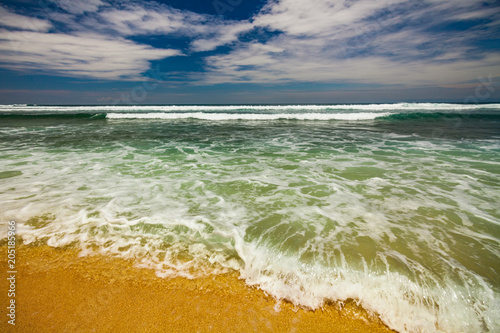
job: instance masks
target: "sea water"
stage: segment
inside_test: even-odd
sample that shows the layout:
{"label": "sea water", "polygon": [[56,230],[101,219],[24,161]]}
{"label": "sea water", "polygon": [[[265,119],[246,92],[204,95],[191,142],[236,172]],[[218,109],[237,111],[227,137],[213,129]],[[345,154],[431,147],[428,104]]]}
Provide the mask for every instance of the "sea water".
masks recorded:
{"label": "sea water", "polygon": [[22,243],[81,248],[82,255],[94,252],[133,259],[142,266],[154,268],[159,276],[196,276],[237,271],[247,284],[259,287],[278,300],[286,300],[305,308],[316,309],[330,302],[354,301],[379,316],[390,327],[401,332],[500,332],[500,105],[424,104],[261,106],[50,106],[0,105],[0,223],[6,226],[9,220],[16,220]]}

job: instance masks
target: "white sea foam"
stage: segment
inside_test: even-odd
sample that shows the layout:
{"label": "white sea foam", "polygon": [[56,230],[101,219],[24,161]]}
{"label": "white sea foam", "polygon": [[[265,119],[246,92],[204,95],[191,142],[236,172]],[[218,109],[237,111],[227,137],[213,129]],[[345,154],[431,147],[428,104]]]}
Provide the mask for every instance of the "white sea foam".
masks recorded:
{"label": "white sea foam", "polygon": [[175,124],[109,121],[98,126],[22,126],[1,132],[4,137],[11,135],[16,139],[1,141],[0,171],[17,171],[0,177],[0,227],[12,218],[18,222],[18,232],[24,243],[40,241],[53,246],[73,245],[82,248],[82,255],[95,251],[137,260],[144,266],[155,269],[160,276],[193,276],[236,270],[247,283],[261,288],[279,300],[285,299],[299,306],[317,308],[329,301],[353,300],[380,316],[387,325],[401,332],[495,332],[500,330],[498,263],[500,257],[498,231],[500,194],[497,189],[499,175],[494,166],[500,165],[497,151],[483,148],[486,143],[423,139],[361,130],[351,122],[345,129],[306,123],[295,126],[245,126],[239,131],[233,126],[200,122]]}
{"label": "white sea foam", "polygon": [[285,119],[290,120],[294,119],[299,120],[370,120],[375,118],[389,115],[390,113],[313,113],[297,113],[293,114],[287,113],[276,114],[248,113],[205,113],[201,112],[191,113],[163,113],[157,112],[159,113],[109,113],[106,118],[113,119],[187,119],[218,120],[274,120]]}
{"label": "white sea foam", "polygon": [[[487,327],[492,331],[498,328],[499,313],[495,313],[499,299],[488,286],[483,285],[483,301],[471,300],[469,289],[457,288],[453,284],[431,285],[422,280],[418,283],[397,272],[389,265],[383,274],[372,272],[366,265],[364,270],[353,270],[345,260],[336,269],[329,269],[319,266],[310,267],[301,263],[295,258],[286,257],[272,251],[242,242],[236,245],[239,253],[245,263],[241,270],[241,275],[248,284],[259,287],[280,300],[285,299],[295,304],[315,309],[322,306],[328,301],[338,301],[355,300],[366,309],[379,315],[388,326],[399,332],[478,332],[484,329],[484,322],[489,323]],[[481,277],[472,275],[469,278],[483,284]],[[422,272],[426,272],[425,268],[416,266]],[[484,318],[478,317],[478,313],[484,313]]]}
{"label": "white sea foam", "polygon": [[456,111],[490,109],[500,109],[500,104],[461,104],[439,103],[394,103],[392,104],[343,104],[321,105],[162,105],[158,106],[152,105],[142,105],[138,106],[130,105],[106,105],[84,106],[40,106],[18,105],[0,105],[0,111],[39,112],[110,112],[129,113],[136,112],[140,113],[147,112],[216,112],[245,111],[250,112],[254,111],[258,112],[269,111],[277,112],[282,111],[286,113],[293,111],[372,111],[376,112],[383,111],[410,111],[414,110],[427,111]]}

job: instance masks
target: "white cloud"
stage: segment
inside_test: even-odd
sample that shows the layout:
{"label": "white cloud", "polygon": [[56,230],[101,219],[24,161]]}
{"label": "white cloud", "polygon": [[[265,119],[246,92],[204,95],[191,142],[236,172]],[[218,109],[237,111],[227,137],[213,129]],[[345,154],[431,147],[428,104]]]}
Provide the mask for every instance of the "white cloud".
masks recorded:
{"label": "white cloud", "polygon": [[148,7],[141,6],[134,4],[129,4],[120,9],[112,8],[103,11],[98,14],[98,21],[103,29],[111,29],[124,36],[134,36],[150,34],[171,34],[176,33],[186,35],[190,35],[203,33],[207,28],[202,24],[207,23],[208,17],[206,16],[186,11],[181,11],[167,6],[151,5]]}
{"label": "white cloud", "polygon": [[[97,79],[136,79],[150,67],[149,61],[182,54],[178,50],[156,49],[150,46],[138,44],[121,38],[112,38],[96,34],[81,34],[73,35],[57,33],[46,33],[19,31],[12,31],[0,30],[0,51],[2,55],[0,63],[7,64],[7,68],[19,70],[34,70],[49,73],[56,72],[61,75],[92,78]],[[11,48],[15,45],[16,49]]]}
{"label": "white cloud", "polygon": [[187,18],[194,22],[198,19],[197,15],[174,10],[169,11],[167,7],[155,6],[157,10],[147,9],[130,4],[125,4],[125,9],[121,10],[110,9],[105,3],[99,0],[81,1],[57,0],[56,3],[67,12],[54,11],[45,13],[62,31],[47,32],[53,26],[50,22],[19,15],[0,7],[0,17],[4,26],[18,30],[0,29],[0,64],[5,68],[24,71],[34,70],[40,72],[68,76],[115,80],[120,79],[138,79],[149,69],[151,61],[184,54],[179,50],[154,48],[125,38],[155,32],[165,34],[186,28],[182,21]]}
{"label": "white cloud", "polygon": [[254,28],[254,24],[244,21],[242,22],[232,22],[228,24],[217,24],[210,27],[209,30],[212,35],[211,37],[195,39],[191,44],[194,51],[208,51],[216,49],[219,46],[226,45],[237,41],[240,34],[250,31]]}
{"label": "white cloud", "polygon": [[53,26],[49,21],[43,20],[36,18],[17,14],[1,6],[0,7],[0,26],[18,29],[22,30],[35,31],[47,31]]}
{"label": "white cloud", "polygon": [[212,16],[199,14],[187,11],[178,10],[170,7],[159,5],[150,5],[146,7],[135,4],[128,4],[124,8],[118,9],[114,8],[105,10],[99,13],[97,19],[87,21],[86,24],[103,29],[111,29],[124,36],[153,35],[174,35],[192,38],[192,50],[196,52],[213,50],[219,46],[229,44],[237,40],[239,34],[250,30],[255,26],[247,21],[222,21]]}
{"label": "white cloud", "polygon": [[112,33],[125,37],[137,36],[166,35],[191,38],[191,50],[195,52],[212,50],[222,45],[226,45],[238,40],[240,34],[252,29],[254,25],[247,21],[229,21],[209,15],[180,10],[153,2],[140,4],[132,2],[123,2],[119,7],[103,6],[98,12],[89,13],[82,17],[77,18],[73,15],[56,12],[50,14],[50,18],[76,31],[91,31],[106,34]]}
{"label": "white cloud", "polygon": [[444,55],[437,61],[431,62],[423,60],[417,60],[405,63],[397,62],[384,57],[374,56],[332,60],[320,56],[301,54],[287,56],[283,53],[275,53],[253,46],[225,56],[214,56],[208,59],[209,66],[213,69],[205,76],[203,84],[236,83],[282,83],[305,82],[324,82],[372,84],[421,85],[442,85],[476,79],[480,76],[486,76],[500,72],[500,54],[488,54],[480,62],[473,60],[449,61],[457,56],[453,52]]}
{"label": "white cloud", "polygon": [[73,14],[79,15],[88,12],[93,12],[97,11],[99,7],[105,4],[100,0],[50,0],[54,3],[66,11]]}
{"label": "white cloud", "polygon": [[331,35],[336,33],[334,30],[354,24],[374,13],[378,10],[386,9],[391,5],[398,4],[407,0],[389,0],[383,1],[363,0],[355,1],[333,0],[312,0],[308,1],[294,0],[284,0],[277,2],[270,2],[253,21],[255,25],[266,27],[274,30],[278,30],[291,35]]}
{"label": "white cloud", "polygon": [[495,34],[483,26],[477,29],[473,27],[458,33],[444,29],[435,29],[436,25],[478,18],[494,20],[499,17],[499,10],[485,10],[480,0],[460,0],[456,2],[440,0],[430,0],[417,2],[405,0],[374,1],[370,0],[282,0],[269,2],[251,22],[257,27],[262,27],[279,33],[266,41],[239,43],[229,54],[212,56],[206,59],[208,72],[203,77],[203,84],[239,82],[265,83],[306,82],[420,85],[447,84],[476,79],[480,75],[500,72],[500,56],[496,54],[476,54],[476,59],[470,56],[479,50],[474,46],[474,39]]}
{"label": "white cloud", "polygon": [[[480,54],[473,44],[476,38],[495,37],[500,19],[500,12],[494,0],[424,0],[420,1],[402,0],[271,0],[252,19],[237,21],[177,9],[151,1],[145,2],[122,0],[112,6],[106,0],[51,0],[64,10],[47,13],[47,20],[19,15],[0,6],[0,25],[6,28],[0,31],[1,66],[12,69],[53,71],[62,75],[103,79],[137,78],[148,69],[150,61],[182,54],[179,50],[161,49],[131,41],[132,37],[155,36],[180,37],[189,42],[188,53],[215,50],[218,46],[227,45],[232,48],[229,53],[206,57],[206,73],[197,75],[200,84],[235,82],[269,83],[302,82],[393,84],[454,84],[462,80],[476,79],[478,71],[498,72],[497,54]],[[435,29],[437,25],[488,18],[490,23],[455,33],[442,29]],[[258,40],[246,34],[252,31],[270,31],[274,33]],[[482,6],[486,1],[491,7]]]}

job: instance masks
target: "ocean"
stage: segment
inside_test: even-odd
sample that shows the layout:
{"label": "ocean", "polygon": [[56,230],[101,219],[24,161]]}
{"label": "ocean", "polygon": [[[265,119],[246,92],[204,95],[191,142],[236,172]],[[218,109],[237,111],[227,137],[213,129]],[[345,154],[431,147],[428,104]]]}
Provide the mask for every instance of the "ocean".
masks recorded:
{"label": "ocean", "polygon": [[16,220],[20,243],[79,249],[83,255],[94,253],[136,260],[139,266],[153,268],[160,277],[181,276],[189,278],[236,271],[247,285],[259,288],[279,301],[287,301],[310,310],[351,300],[378,316],[391,328],[401,332],[500,332],[500,104],[475,104],[398,103],[364,105],[160,106],[54,106],[0,105],[0,225],[5,229],[9,220]]}

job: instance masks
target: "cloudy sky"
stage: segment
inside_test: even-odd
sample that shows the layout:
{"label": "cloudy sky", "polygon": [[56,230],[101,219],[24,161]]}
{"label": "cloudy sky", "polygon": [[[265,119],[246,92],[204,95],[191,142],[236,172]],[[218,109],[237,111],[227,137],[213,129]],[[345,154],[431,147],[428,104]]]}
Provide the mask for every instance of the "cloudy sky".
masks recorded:
{"label": "cloudy sky", "polygon": [[496,0],[186,0],[149,1],[116,0],[1,0],[0,8],[0,103],[75,104],[214,104],[237,103],[353,103],[419,101],[486,102],[500,101],[500,2]]}

